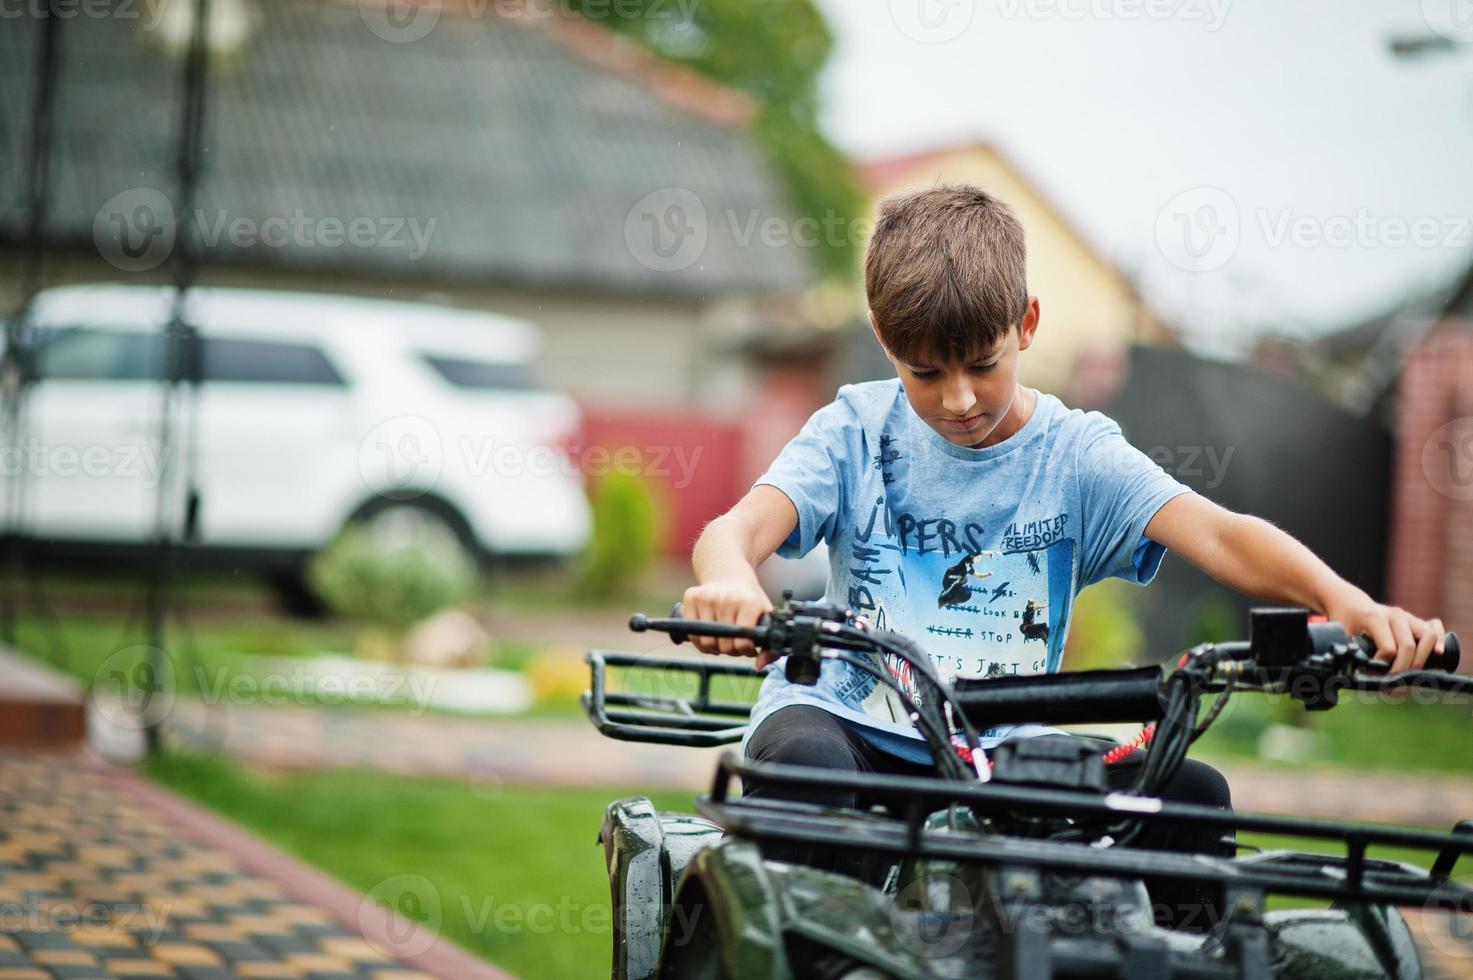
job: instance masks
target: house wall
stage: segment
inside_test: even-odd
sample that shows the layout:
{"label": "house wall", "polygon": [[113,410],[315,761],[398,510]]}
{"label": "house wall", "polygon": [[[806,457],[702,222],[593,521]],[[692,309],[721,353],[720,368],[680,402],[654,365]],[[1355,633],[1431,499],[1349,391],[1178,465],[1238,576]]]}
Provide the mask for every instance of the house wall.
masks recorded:
{"label": "house wall", "polygon": [[882,183],[871,188],[877,200],[887,194],[952,182],[972,183],[1007,202],[1016,212],[1027,233],[1029,290],[1040,298],[1041,324],[1034,344],[1020,364],[1023,382],[1061,396],[1067,393],[1075,365],[1083,354],[1094,351],[1123,351],[1133,341],[1162,342],[1167,330],[1144,310],[1125,278],[1096,254],[1043,198],[991,149],[979,145],[931,155],[886,168]]}
{"label": "house wall", "polygon": [[1388,588],[1390,601],[1423,616],[1438,616],[1450,630],[1473,631],[1473,322],[1448,320],[1432,330],[1407,356],[1399,381],[1396,454],[1394,469]]}

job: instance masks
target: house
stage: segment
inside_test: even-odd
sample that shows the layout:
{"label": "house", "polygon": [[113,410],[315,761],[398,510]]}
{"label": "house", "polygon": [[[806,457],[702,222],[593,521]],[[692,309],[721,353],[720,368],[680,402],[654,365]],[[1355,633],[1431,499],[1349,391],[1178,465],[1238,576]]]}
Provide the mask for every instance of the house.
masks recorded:
{"label": "house", "polygon": [[[743,231],[787,212],[786,195],[750,127],[755,108],[746,97],[672,64],[586,20],[537,4],[436,4],[428,33],[396,36],[374,4],[330,0],[221,0],[235,29],[213,59],[207,111],[204,179],[195,213],[178,217],[204,241],[201,283],[423,299],[528,318],[543,330],[542,379],[583,401],[594,442],[677,419],[677,432],[657,427],[654,438],[726,446],[752,380],[733,344],[761,327],[758,300],[803,289],[816,277],[802,248]],[[62,23],[45,284],[103,280],[168,282],[168,213],[175,205],[174,154],[180,68],[179,32],[151,22],[157,5],[100,2]],[[0,50],[0,254],[0,305],[13,310],[24,221],[25,154],[39,20],[7,19]],[[732,454],[710,451],[682,496],[677,535],[735,498]]]}

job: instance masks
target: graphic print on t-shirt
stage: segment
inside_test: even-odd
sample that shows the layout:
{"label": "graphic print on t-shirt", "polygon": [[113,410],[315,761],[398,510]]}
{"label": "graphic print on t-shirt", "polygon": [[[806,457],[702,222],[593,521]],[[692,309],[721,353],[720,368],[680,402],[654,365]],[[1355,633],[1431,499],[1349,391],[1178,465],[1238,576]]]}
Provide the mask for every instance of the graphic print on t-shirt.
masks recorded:
{"label": "graphic print on t-shirt", "polygon": [[[868,617],[874,627],[897,630],[916,640],[929,654],[943,680],[959,675],[991,677],[1057,671],[1074,591],[1075,547],[1069,513],[1056,514],[1040,520],[1013,521],[993,532],[978,522],[891,512],[881,494],[848,535],[847,605]],[[908,664],[888,657],[885,667],[913,700],[918,692]]]}

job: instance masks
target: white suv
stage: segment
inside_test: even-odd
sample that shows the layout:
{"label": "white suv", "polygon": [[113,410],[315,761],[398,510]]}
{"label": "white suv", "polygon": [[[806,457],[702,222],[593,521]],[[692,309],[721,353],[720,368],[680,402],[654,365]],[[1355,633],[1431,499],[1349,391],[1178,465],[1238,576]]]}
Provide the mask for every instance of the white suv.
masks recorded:
{"label": "white suv", "polygon": [[[584,546],[591,523],[580,476],[563,455],[579,429],[577,406],[567,396],[538,389],[527,372],[540,344],[536,328],[523,320],[429,305],[263,290],[202,288],[191,292],[188,320],[200,329],[202,365],[198,407],[178,414],[176,454],[166,471],[178,479],[188,446],[197,445],[197,542],[204,554],[279,572],[299,570],[303,559],[327,543],[350,521],[363,520],[385,530],[426,527],[478,558],[567,555]],[[153,539],[159,485],[164,325],[174,296],[164,287],[89,285],[50,289],[37,296],[30,319],[37,332],[37,372],[20,445],[5,447],[4,473],[26,480],[28,532],[50,553],[87,555],[133,550]]]}

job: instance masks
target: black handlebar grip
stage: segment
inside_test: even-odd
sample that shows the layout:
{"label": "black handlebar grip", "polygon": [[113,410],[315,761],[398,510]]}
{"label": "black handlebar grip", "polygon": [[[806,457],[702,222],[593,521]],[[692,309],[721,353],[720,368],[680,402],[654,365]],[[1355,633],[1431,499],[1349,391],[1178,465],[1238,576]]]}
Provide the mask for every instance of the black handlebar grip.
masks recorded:
{"label": "black handlebar grip", "polygon": [[1443,653],[1432,652],[1426,663],[1425,669],[1444,671],[1448,673],[1457,673],[1460,663],[1460,642],[1455,632],[1448,632],[1445,637]]}
{"label": "black handlebar grip", "polygon": [[[672,643],[679,645],[683,644],[688,640],[688,635],[684,633],[671,631],[669,634]],[[677,602],[672,606],[671,618],[678,619],[683,618],[683,603]]]}
{"label": "black handlebar grip", "polygon": [[[1456,633],[1449,631],[1445,636],[1443,653],[1431,653],[1422,669],[1432,671],[1440,671],[1448,673],[1456,673],[1460,664],[1461,655],[1459,638]],[[1367,656],[1374,656],[1376,651],[1375,644],[1366,636],[1363,635],[1355,639]],[[1388,661],[1380,661],[1381,669],[1389,669],[1390,665]]]}
{"label": "black handlebar grip", "polygon": [[[634,632],[647,632],[650,628],[650,618],[640,612],[631,616],[628,625],[630,630]],[[673,643],[680,644],[685,642],[688,638],[686,634],[673,631],[666,631]],[[675,614],[673,618],[679,618],[680,605],[678,603],[675,608]]]}

